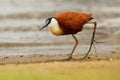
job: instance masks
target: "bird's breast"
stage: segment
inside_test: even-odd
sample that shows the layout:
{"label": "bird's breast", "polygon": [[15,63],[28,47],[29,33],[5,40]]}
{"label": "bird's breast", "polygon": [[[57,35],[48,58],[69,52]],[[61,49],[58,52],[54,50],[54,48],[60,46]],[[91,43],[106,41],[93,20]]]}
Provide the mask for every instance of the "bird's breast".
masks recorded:
{"label": "bird's breast", "polygon": [[52,33],[53,34],[59,36],[59,35],[63,35],[64,34],[64,30],[63,32],[62,28],[58,27],[51,27],[49,28]]}

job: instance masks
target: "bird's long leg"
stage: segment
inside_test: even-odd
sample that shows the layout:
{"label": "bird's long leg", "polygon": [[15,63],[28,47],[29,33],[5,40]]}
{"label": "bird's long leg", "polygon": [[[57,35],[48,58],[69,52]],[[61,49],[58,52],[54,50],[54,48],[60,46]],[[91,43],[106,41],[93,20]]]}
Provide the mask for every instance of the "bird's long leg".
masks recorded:
{"label": "bird's long leg", "polygon": [[95,40],[94,39],[96,31],[97,22],[96,21],[92,21],[90,22],[89,20],[88,24],[89,23],[92,24],[90,23],[94,24],[94,28],[91,40],[90,46],[88,51],[84,57],[80,59],[85,59],[88,55],[91,50],[93,43]]}
{"label": "bird's long leg", "polygon": [[72,34],[72,36],[75,40],[75,44],[71,53],[68,58],[68,59],[72,59],[73,52],[74,52],[78,44],[78,41],[74,34]]}

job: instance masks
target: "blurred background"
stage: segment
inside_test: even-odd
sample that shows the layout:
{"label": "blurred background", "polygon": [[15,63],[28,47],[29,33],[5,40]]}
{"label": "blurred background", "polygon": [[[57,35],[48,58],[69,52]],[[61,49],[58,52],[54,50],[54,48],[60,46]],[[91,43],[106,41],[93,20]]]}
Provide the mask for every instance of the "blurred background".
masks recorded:
{"label": "blurred background", "polygon": [[[56,53],[54,54],[63,53],[69,53],[72,48],[74,44],[74,41],[70,35],[66,36],[62,36],[58,37],[53,35],[46,29],[40,32],[38,29],[39,29],[42,24],[43,24],[45,19],[49,17],[54,16],[58,13],[64,12],[67,11],[74,11],[78,12],[91,13],[98,24],[97,26],[97,30],[95,38],[96,40],[101,41],[108,42],[104,44],[101,44],[96,47],[98,52],[111,51],[111,50],[116,51],[116,49],[120,49],[120,0],[0,0],[0,55],[11,55],[32,54],[51,54]],[[90,41],[93,28],[92,25],[84,25],[84,30],[76,35],[78,38],[80,43],[75,53],[83,53],[88,49],[85,49],[89,47],[89,43]]]}

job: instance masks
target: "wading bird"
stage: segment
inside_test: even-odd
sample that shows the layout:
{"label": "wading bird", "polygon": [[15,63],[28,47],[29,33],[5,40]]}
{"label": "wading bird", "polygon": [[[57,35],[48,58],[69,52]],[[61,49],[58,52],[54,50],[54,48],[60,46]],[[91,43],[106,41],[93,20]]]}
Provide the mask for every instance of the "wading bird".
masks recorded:
{"label": "wading bird", "polygon": [[95,34],[96,30],[97,22],[95,21],[90,20],[93,19],[92,15],[90,14],[81,13],[73,12],[63,12],[65,13],[61,13],[55,16],[56,17],[51,17],[45,20],[45,24],[39,29],[41,30],[46,27],[49,27],[50,31],[55,35],[59,36],[60,35],[67,35],[71,34],[73,38],[74,40],[75,38],[75,44],[72,50],[72,51],[69,56],[68,59],[72,59],[72,57],[73,53],[76,48],[77,44],[78,46],[78,41],[74,34],[78,33],[78,32],[82,31],[84,23],[85,24],[94,24],[94,28],[91,40],[90,46],[88,51],[84,57],[81,59],[85,59],[91,50],[93,44],[95,40],[94,39]]}

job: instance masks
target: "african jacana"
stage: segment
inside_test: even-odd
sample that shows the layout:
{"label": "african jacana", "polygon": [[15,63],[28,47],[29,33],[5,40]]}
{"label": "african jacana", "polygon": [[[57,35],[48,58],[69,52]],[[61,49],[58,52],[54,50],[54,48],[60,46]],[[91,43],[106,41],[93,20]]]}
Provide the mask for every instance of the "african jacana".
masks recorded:
{"label": "african jacana", "polygon": [[90,20],[93,19],[92,15],[90,14],[81,13],[73,12],[65,12],[60,14],[59,14],[54,17],[49,17],[51,18],[46,19],[45,24],[39,29],[41,30],[46,27],[49,27],[50,31],[55,35],[59,36],[60,35],[67,35],[71,34],[72,36],[75,40],[75,42],[76,42],[70,55],[68,58],[68,59],[72,59],[72,55],[74,51],[75,50],[77,45],[78,45],[78,41],[74,34],[76,34],[78,32],[82,31],[83,27],[83,25],[87,23],[88,25],[89,23],[92,24],[90,23],[94,24],[94,26],[93,35],[92,35],[90,47],[87,53],[82,59],[86,58],[89,53],[90,52],[94,41],[95,41],[94,38],[95,35],[97,22],[95,21]]}

